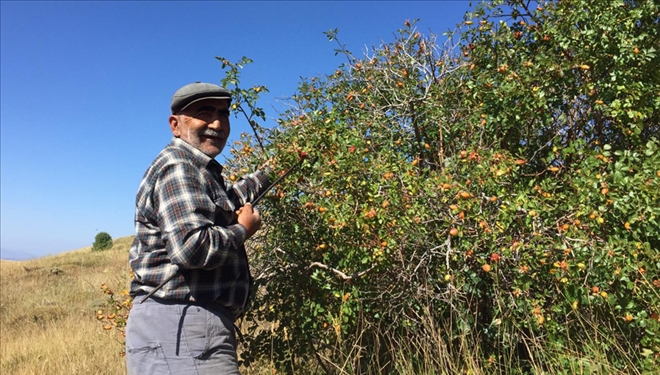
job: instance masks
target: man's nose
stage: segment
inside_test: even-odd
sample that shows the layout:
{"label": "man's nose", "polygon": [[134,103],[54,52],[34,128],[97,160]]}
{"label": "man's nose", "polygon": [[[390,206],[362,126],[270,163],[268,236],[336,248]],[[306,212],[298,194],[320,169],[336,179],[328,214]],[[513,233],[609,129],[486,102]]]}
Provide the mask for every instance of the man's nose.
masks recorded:
{"label": "man's nose", "polygon": [[208,123],[208,127],[215,129],[217,129],[221,128],[221,124],[220,119],[218,116],[214,116],[214,118]]}
{"label": "man's nose", "polygon": [[222,129],[229,125],[229,120],[227,116],[224,116],[216,114],[212,119],[208,126],[215,129]]}

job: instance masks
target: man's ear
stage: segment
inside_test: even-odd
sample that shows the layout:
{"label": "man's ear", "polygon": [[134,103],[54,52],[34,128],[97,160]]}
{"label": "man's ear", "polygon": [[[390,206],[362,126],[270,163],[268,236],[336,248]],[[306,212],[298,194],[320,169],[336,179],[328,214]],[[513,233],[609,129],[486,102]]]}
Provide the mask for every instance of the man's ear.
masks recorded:
{"label": "man's ear", "polygon": [[180,120],[179,116],[175,115],[171,115],[168,120],[169,120],[170,127],[172,132],[175,137],[179,138],[181,134],[180,121]]}

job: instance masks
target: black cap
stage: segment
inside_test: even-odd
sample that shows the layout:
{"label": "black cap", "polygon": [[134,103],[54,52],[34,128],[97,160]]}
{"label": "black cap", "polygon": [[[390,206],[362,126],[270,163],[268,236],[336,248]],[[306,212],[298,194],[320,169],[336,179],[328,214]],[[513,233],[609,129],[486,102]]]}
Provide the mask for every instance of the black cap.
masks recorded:
{"label": "black cap", "polygon": [[175,114],[183,110],[191,104],[201,100],[210,99],[223,99],[231,101],[231,93],[226,89],[218,85],[207,83],[196,82],[182,87],[176,91],[172,98],[171,107],[172,114]]}

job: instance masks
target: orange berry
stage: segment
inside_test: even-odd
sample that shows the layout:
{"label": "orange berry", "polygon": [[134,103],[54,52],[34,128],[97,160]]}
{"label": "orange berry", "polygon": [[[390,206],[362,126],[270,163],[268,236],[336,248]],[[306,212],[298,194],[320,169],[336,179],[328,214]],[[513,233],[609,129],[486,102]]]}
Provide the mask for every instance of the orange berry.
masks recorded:
{"label": "orange berry", "polygon": [[459,232],[458,229],[454,228],[451,228],[449,232],[450,235],[453,236],[457,236]]}
{"label": "orange berry", "polygon": [[482,267],[483,271],[488,273],[489,272],[491,271],[491,266],[488,264],[484,264]]}

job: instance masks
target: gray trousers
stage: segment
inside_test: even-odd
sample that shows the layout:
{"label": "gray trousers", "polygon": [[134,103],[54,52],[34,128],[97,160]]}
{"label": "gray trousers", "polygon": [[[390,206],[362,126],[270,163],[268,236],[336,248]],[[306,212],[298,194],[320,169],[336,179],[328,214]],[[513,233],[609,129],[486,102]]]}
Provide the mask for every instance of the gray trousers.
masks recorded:
{"label": "gray trousers", "polygon": [[142,304],[138,303],[145,297],[138,295],[131,310],[126,329],[126,360],[128,375],[205,375],[209,374],[220,375],[239,375],[233,320],[228,317],[226,312],[211,308],[150,298]]}

